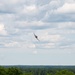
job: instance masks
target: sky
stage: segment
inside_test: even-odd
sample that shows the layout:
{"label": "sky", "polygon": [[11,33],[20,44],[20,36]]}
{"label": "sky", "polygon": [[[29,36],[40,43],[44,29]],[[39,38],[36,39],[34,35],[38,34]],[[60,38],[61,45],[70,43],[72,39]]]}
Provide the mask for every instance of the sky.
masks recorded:
{"label": "sky", "polygon": [[[75,65],[75,0],[0,0],[0,65]],[[35,33],[38,37],[40,41],[39,41],[35,38],[33,33]]]}

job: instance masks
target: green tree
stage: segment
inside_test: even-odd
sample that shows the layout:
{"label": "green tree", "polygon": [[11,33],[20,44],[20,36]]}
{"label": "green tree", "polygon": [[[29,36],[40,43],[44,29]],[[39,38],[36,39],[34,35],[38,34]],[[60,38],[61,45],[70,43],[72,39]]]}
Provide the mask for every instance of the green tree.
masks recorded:
{"label": "green tree", "polygon": [[25,73],[22,75],[33,75],[31,72],[29,73]]}
{"label": "green tree", "polygon": [[8,68],[7,75],[21,75],[22,73],[22,71],[18,68],[17,68],[11,67],[13,68]]}
{"label": "green tree", "polygon": [[6,69],[4,67],[0,67],[0,75],[6,75]]}
{"label": "green tree", "polygon": [[75,75],[73,72],[66,70],[60,70],[62,71],[57,71],[55,75]]}
{"label": "green tree", "polygon": [[47,73],[47,75],[51,75],[53,74]]}

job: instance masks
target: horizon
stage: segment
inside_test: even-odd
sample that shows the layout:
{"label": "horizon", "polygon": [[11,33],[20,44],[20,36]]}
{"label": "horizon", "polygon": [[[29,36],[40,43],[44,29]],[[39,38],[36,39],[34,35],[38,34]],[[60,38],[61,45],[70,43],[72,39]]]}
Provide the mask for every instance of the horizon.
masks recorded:
{"label": "horizon", "polygon": [[60,66],[65,67],[65,66],[68,67],[75,66],[75,65],[0,65],[1,66],[58,66],[62,67]]}

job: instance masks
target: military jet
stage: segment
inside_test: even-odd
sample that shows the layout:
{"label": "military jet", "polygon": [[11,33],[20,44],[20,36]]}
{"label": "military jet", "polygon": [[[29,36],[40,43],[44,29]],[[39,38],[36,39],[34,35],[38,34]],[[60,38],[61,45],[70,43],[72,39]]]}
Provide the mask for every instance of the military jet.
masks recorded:
{"label": "military jet", "polygon": [[36,35],[34,34],[36,33],[33,33],[36,39],[39,41],[38,36]]}

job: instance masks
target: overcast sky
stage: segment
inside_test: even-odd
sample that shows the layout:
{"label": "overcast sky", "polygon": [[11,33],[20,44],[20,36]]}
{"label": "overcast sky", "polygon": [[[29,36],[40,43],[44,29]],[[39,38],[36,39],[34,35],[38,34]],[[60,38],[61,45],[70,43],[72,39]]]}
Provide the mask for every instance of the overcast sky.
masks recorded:
{"label": "overcast sky", "polygon": [[[75,0],[0,0],[0,65],[75,65]],[[35,33],[38,37],[40,41],[39,41],[34,37],[33,33]]]}

